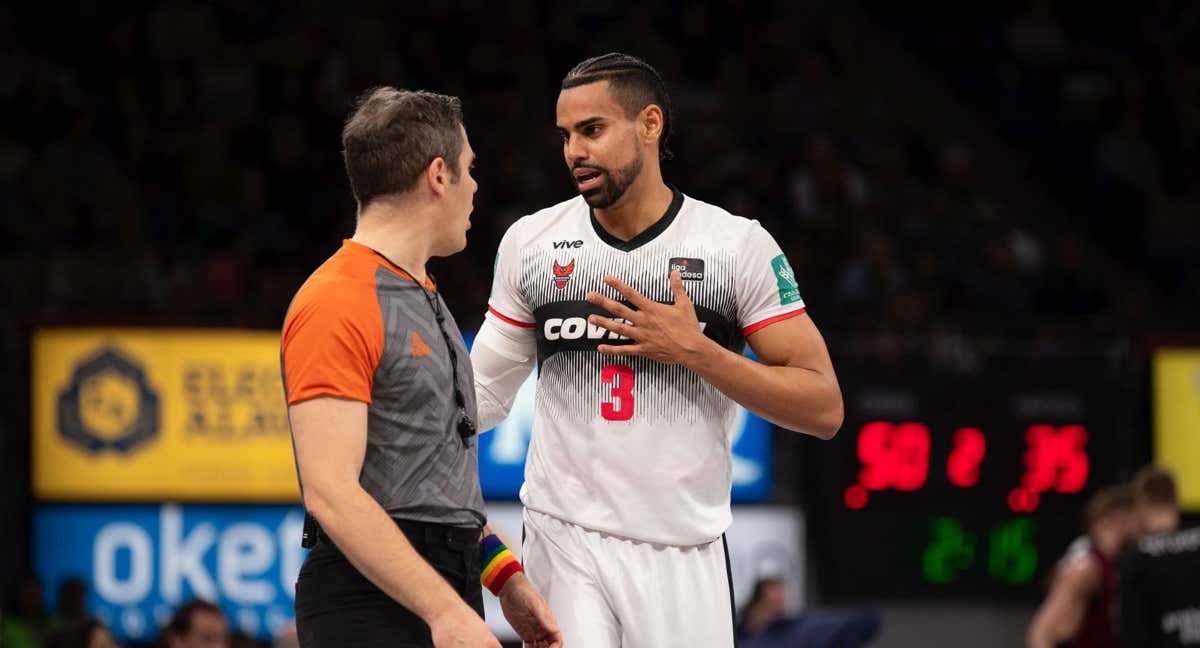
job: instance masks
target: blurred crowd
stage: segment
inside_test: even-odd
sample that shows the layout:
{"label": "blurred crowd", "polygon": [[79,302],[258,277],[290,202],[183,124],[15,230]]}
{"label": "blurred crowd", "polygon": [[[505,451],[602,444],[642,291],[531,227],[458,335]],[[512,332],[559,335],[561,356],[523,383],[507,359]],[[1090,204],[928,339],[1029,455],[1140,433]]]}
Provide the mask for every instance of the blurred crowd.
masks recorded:
{"label": "blurred crowd", "polygon": [[920,52],[960,93],[985,115],[1002,135],[1023,148],[1046,186],[1069,210],[1068,226],[1114,258],[1116,268],[1129,278],[1106,278],[1107,270],[1094,266],[1094,286],[1110,302],[1132,297],[1154,313],[1145,320],[1162,328],[1194,326],[1200,301],[1200,158],[1200,4],[1186,0],[1099,4],[1064,0],[1027,0],[979,7],[936,1],[923,12],[913,12],[893,3],[869,2],[872,12],[909,46]]}
{"label": "blurred crowd", "polygon": [[[71,578],[59,584],[55,610],[46,609],[40,580],[32,575],[25,579],[15,601],[0,608],[0,646],[7,648],[120,648],[104,620],[89,615],[85,607],[87,587],[83,579]],[[231,630],[229,622],[221,608],[204,599],[194,599],[181,604],[157,632],[153,648],[257,648],[264,645],[273,648],[299,648],[294,625],[289,624],[268,644],[261,644],[240,630]]]}
{"label": "blurred crowd", "polygon": [[[919,136],[876,87],[887,62],[860,60],[852,21],[797,3],[640,4],[635,13],[604,2],[583,6],[527,0],[498,7],[473,0],[441,7],[418,3],[304,4],[165,1],[128,4],[79,3],[69,13],[36,4],[0,9],[0,102],[7,118],[0,130],[1,286],[13,306],[4,324],[10,340],[28,324],[97,322],[277,327],[295,286],[353,230],[354,208],[341,167],[338,136],[353,97],[373,83],[428,88],[463,96],[481,184],[469,251],[434,268],[466,328],[478,324],[489,288],[489,265],[500,235],[513,219],[571,195],[551,121],[558,82],[571,63],[605,49],[638,53],[660,69],[674,94],[679,135],[667,178],[686,192],[767,224],[792,258],[806,299],[827,330],[844,333],[892,330],[919,334],[955,325],[1005,331],[1010,325],[1064,321],[1089,331],[1118,332],[1186,305],[1134,262],[1191,263],[1197,189],[1194,59],[1163,57],[1160,69],[1130,63],[1112,93],[1127,106],[1096,122],[1099,184],[1086,193],[1099,204],[1094,221],[1046,223],[1043,214],[1018,214],[1004,204],[1004,190],[976,172],[972,143]],[[1157,116],[1135,104],[1164,69],[1189,80],[1170,105],[1190,129],[1162,148],[1139,127]],[[1035,12],[1012,17],[1011,53],[1027,67],[1031,49],[1051,47]],[[1111,221],[1143,228],[1142,246],[1125,256],[1104,237]],[[1145,194],[1146,204],[1109,196],[1128,190]],[[1191,296],[1200,280],[1175,286]]]}

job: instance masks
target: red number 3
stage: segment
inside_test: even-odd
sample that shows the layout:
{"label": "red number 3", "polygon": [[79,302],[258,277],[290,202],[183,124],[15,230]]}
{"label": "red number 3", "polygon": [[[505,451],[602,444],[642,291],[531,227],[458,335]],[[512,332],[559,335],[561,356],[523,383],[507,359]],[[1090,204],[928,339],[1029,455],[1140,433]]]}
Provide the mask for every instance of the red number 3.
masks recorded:
{"label": "red number 3", "polygon": [[610,392],[612,399],[601,403],[601,414],[604,419],[612,421],[626,421],[631,419],[634,413],[634,400],[632,391],[634,384],[634,374],[631,366],[618,364],[609,364],[602,367],[601,372],[601,381],[606,384],[615,383]]}

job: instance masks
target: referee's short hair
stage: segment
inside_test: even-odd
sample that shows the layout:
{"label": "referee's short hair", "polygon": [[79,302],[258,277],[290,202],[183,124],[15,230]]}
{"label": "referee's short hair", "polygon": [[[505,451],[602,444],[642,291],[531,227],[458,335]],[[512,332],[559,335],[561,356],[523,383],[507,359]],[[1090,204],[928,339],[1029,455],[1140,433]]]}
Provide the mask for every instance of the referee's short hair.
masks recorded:
{"label": "referee's short hair", "polygon": [[458,98],[424,91],[412,91],[383,86],[370,89],[360,96],[342,131],[343,158],[352,191],[361,211],[376,197],[392,194],[402,194],[414,188],[420,176],[437,157],[443,158],[448,168],[451,182],[457,182],[459,174],[459,158],[464,145],[460,128],[463,123],[462,103]]}
{"label": "referee's short hair", "polygon": [[563,79],[560,89],[564,90],[601,81],[609,81],[611,92],[616,102],[621,105],[628,119],[633,119],[649,104],[658,105],[663,113],[663,130],[659,142],[660,159],[670,159],[673,155],[667,144],[673,128],[673,116],[670,98],[662,78],[654,68],[639,58],[626,54],[613,52],[584,60],[571,69]]}
{"label": "referee's short hair", "polygon": [[1135,475],[1132,482],[1134,494],[1138,501],[1155,506],[1161,506],[1178,507],[1178,501],[1176,483],[1172,474],[1166,469],[1151,465],[1141,468]]}

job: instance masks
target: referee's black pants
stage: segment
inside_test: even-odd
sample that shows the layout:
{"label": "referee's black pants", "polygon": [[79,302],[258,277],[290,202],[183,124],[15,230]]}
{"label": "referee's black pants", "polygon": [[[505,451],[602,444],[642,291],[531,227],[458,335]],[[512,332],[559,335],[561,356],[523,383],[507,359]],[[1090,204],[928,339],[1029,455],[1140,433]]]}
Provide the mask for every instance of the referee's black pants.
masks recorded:
{"label": "referee's black pants", "polygon": [[[296,586],[296,620],[299,643],[302,648],[433,648],[430,628],[416,615],[385,594],[363,576],[328,538],[322,534],[302,565]],[[435,568],[480,616],[484,616],[478,545],[480,529],[457,527],[396,519],[397,524],[420,555]]]}

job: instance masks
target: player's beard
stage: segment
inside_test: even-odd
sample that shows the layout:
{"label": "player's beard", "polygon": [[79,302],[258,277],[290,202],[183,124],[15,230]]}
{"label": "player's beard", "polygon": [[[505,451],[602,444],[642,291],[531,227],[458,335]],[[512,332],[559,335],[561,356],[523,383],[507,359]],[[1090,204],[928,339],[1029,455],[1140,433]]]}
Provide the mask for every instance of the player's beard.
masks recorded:
{"label": "player's beard", "polygon": [[621,168],[614,171],[610,171],[602,167],[593,165],[579,165],[580,167],[594,169],[603,173],[603,179],[599,186],[586,192],[581,193],[588,205],[594,209],[607,209],[618,202],[641,173],[643,162],[642,153],[639,148],[634,147],[635,157],[630,163]]}

